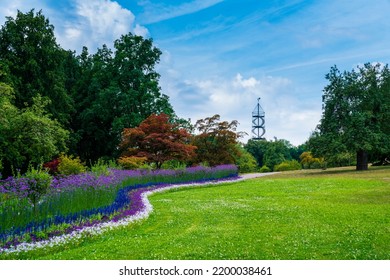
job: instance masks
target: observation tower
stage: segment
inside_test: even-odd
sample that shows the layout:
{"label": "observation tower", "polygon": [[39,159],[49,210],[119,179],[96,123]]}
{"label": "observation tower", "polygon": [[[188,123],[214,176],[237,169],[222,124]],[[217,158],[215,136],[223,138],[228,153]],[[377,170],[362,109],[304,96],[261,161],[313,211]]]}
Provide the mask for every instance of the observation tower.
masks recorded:
{"label": "observation tower", "polygon": [[258,98],[258,101],[256,106],[252,112],[252,135],[253,133],[252,139],[255,140],[264,140],[265,138],[263,137],[265,133],[265,113],[263,109],[260,104],[260,98]]}

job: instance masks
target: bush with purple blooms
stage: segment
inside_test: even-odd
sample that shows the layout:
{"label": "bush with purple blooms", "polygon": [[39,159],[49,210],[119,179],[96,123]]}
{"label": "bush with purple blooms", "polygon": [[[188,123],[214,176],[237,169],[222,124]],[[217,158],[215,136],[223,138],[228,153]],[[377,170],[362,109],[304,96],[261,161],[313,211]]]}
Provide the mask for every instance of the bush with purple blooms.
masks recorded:
{"label": "bush with purple blooms", "polygon": [[9,247],[24,241],[34,241],[68,232],[81,227],[109,220],[117,220],[124,216],[132,215],[141,208],[138,190],[172,184],[208,181],[234,177],[238,176],[237,167],[233,165],[223,165],[214,167],[206,167],[200,166],[177,170],[124,170],[110,169],[108,173],[98,174],[91,172],[87,172],[75,175],[50,177],[50,179],[41,174],[32,174],[22,177],[10,177],[4,180],[0,180],[0,247]]}

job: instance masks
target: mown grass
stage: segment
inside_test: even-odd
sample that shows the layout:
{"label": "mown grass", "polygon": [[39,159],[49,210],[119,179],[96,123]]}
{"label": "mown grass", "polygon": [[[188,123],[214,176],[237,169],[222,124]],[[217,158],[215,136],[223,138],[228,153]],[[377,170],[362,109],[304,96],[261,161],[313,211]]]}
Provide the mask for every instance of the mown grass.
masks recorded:
{"label": "mown grass", "polygon": [[322,171],[298,171],[281,173],[267,177],[220,185],[174,190],[152,195],[150,199],[155,209],[148,219],[101,235],[88,237],[82,240],[54,248],[38,249],[30,252],[10,255],[0,255],[0,258],[21,259],[205,259],[334,259],[390,259],[390,168],[374,168],[366,172],[357,172],[350,168]]}

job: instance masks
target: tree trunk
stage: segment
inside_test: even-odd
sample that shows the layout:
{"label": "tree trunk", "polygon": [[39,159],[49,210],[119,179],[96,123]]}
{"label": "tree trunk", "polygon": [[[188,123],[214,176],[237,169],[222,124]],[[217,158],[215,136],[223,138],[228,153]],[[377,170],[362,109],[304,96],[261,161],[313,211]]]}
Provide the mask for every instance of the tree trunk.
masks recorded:
{"label": "tree trunk", "polygon": [[368,170],[368,155],[366,151],[362,150],[358,150],[357,153],[357,161],[356,170],[359,171]]}

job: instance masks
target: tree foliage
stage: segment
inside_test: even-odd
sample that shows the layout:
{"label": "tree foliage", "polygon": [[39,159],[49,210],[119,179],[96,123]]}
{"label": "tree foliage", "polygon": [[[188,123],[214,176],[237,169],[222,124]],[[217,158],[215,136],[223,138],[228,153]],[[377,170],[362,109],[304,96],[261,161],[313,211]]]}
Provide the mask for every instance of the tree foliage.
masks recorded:
{"label": "tree foliage", "polygon": [[296,160],[297,155],[299,159],[299,156],[302,150],[302,147],[294,147],[289,141],[282,139],[276,139],[275,137],[274,141],[259,140],[249,140],[245,146],[245,149],[255,157],[259,167],[266,166],[272,170],[273,170],[275,166],[285,161]]}
{"label": "tree foliage", "polygon": [[258,171],[258,167],[257,162],[253,155],[251,154],[246,150],[239,144],[237,147],[239,151],[239,154],[237,158],[235,158],[235,164],[236,164],[238,168],[240,173],[247,173],[254,172]]}
{"label": "tree foliage", "polygon": [[145,119],[152,114],[166,113],[173,116],[174,112],[169,102],[168,96],[161,94],[158,84],[159,75],[154,68],[159,61],[161,51],[154,47],[151,39],[146,39],[129,33],[116,40],[114,45],[115,51],[111,50],[105,45],[92,56],[85,47],[78,58],[80,75],[81,77],[75,87],[74,96],[77,106],[77,113],[74,117],[73,129],[75,133],[75,138],[79,139],[75,152],[85,159],[95,160],[103,156],[110,157],[115,157],[123,129],[137,126]]}
{"label": "tree foliage", "polygon": [[7,65],[10,71],[10,76],[15,94],[14,105],[20,109],[33,104],[33,99],[38,95],[49,98],[52,102],[48,106],[48,111],[52,116],[63,124],[68,124],[73,107],[72,100],[68,94],[65,87],[64,60],[65,51],[56,43],[56,39],[54,35],[54,28],[44,16],[41,11],[36,12],[32,10],[26,13],[18,11],[15,18],[7,17],[5,23],[0,30],[0,60]]}
{"label": "tree foliage", "polygon": [[146,157],[149,163],[154,163],[158,170],[166,160],[186,160],[194,156],[194,151],[196,147],[190,144],[189,143],[191,135],[184,129],[179,127],[179,125],[175,123],[171,123],[167,114],[162,113],[158,115],[153,114],[143,121],[141,123],[138,127],[132,128],[124,128],[122,135],[122,140],[120,144],[120,147],[123,152],[122,156],[129,156]]}
{"label": "tree foliage", "polygon": [[315,154],[329,158],[335,155],[348,152],[356,154],[356,166],[357,170],[364,170],[368,168],[368,156],[375,154],[381,156],[389,155],[390,149],[390,72],[387,65],[375,64],[368,63],[350,71],[340,72],[335,65],[325,77],[330,83],[324,88],[323,101],[323,113],[320,123],[315,131],[309,141],[309,145]]}
{"label": "tree foliage", "polygon": [[33,98],[33,102],[32,106],[20,110],[14,106],[11,101],[14,97],[12,87],[0,82],[0,160],[3,164],[4,168],[3,175],[11,175],[11,167],[26,171],[29,164],[38,165],[50,160],[54,156],[62,151],[66,151],[66,141],[69,133],[55,120],[51,119],[45,108],[50,101],[39,96]]}
{"label": "tree foliage", "polygon": [[196,163],[206,163],[211,166],[215,166],[221,164],[228,164],[235,163],[235,159],[239,157],[240,152],[237,146],[239,138],[243,136],[243,132],[237,132],[238,121],[234,120],[230,122],[224,121],[220,121],[220,116],[217,114],[214,116],[198,120],[195,125],[195,129],[197,129],[200,133],[194,136],[192,144],[197,147],[196,154],[194,161]]}

